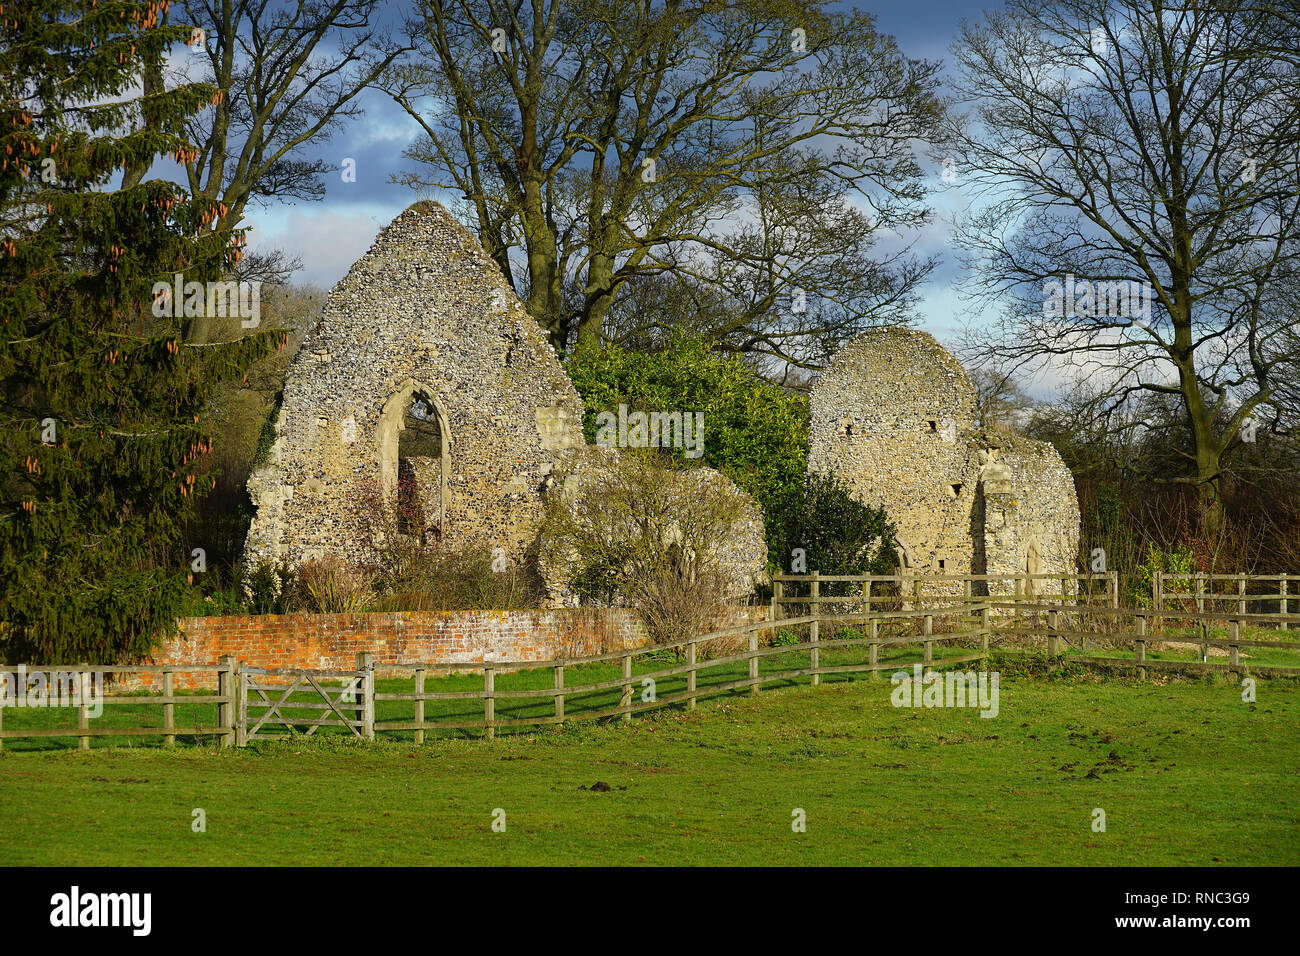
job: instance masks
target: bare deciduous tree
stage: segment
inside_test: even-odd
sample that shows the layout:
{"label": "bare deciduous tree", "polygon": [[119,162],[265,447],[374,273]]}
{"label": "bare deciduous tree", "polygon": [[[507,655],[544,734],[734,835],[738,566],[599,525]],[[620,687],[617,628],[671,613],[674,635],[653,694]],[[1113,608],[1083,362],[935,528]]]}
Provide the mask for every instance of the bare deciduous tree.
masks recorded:
{"label": "bare deciduous tree", "polygon": [[1015,431],[1020,429],[1027,419],[1034,402],[1020,385],[1014,373],[986,364],[972,370],[970,377],[975,390],[977,415],[982,427]]}
{"label": "bare deciduous tree", "polygon": [[[1202,520],[1210,533],[1222,522],[1221,478],[1240,444],[1246,420],[1278,409],[1279,391],[1295,368],[1296,342],[1270,298],[1271,285],[1300,266],[1300,62],[1300,23],[1274,3],[1170,3],[1154,0],[1010,0],[1004,9],[964,28],[954,50],[962,74],[958,87],[972,114],[951,127],[958,175],[976,184],[981,199],[959,232],[983,294],[1008,297],[1015,303],[979,351],[982,357],[1016,365],[1049,363],[1072,368],[1097,390],[1092,412],[1100,421],[1119,416],[1138,395],[1171,396],[1178,404],[1188,436],[1181,474],[1151,479],[1189,483],[1198,490]],[[1134,290],[1151,295],[1149,315],[1121,295]],[[1061,295],[1072,277],[1088,284],[1089,297]]]}
{"label": "bare deciduous tree", "polygon": [[[239,228],[249,202],[317,201],[325,195],[321,176],[334,168],[321,160],[302,159],[302,148],[328,140],[341,124],[360,115],[357,95],[401,52],[374,23],[380,0],[185,0],[182,15],[202,32],[193,43],[192,65],[182,65],[181,72],[217,86],[222,93],[215,105],[191,121],[188,134],[199,150],[184,166],[192,195],[217,200],[226,208],[214,227],[222,230]],[[186,332],[189,342],[205,343],[211,334],[211,322],[197,317]],[[146,86],[162,83],[156,66],[145,71]]]}
{"label": "bare deciduous tree", "polygon": [[670,274],[691,296],[722,304],[708,331],[732,348],[811,366],[864,326],[907,318],[919,283],[933,266],[903,250],[880,256],[873,248],[882,231],[903,231],[928,217],[914,143],[931,138],[939,108],[935,92],[935,65],[906,58],[864,13],[834,14],[822,0],[775,4],[745,0],[524,0],[426,0],[407,29],[417,53],[389,70],[380,84],[420,125],[424,137],[408,154],[421,165],[400,180],[422,190],[447,189],[465,198],[463,212],[558,349],[628,330],[634,311],[615,316],[623,291],[636,282]]}

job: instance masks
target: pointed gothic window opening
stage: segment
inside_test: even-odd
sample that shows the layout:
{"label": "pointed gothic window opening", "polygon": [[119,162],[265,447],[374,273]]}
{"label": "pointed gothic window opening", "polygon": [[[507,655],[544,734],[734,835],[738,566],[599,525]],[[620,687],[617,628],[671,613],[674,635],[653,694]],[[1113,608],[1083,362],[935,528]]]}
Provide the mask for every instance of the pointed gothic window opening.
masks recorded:
{"label": "pointed gothic window opening", "polygon": [[408,379],[384,404],[377,434],[381,481],[388,507],[392,509],[398,534],[416,536],[422,544],[443,534],[448,503],[449,441],[446,415],[431,391]]}
{"label": "pointed gothic window opening", "polygon": [[403,426],[398,439],[398,468],[397,511],[398,529],[401,533],[422,536],[439,530],[442,476],[442,433],[436,406],[428,396],[417,391],[403,419]]}

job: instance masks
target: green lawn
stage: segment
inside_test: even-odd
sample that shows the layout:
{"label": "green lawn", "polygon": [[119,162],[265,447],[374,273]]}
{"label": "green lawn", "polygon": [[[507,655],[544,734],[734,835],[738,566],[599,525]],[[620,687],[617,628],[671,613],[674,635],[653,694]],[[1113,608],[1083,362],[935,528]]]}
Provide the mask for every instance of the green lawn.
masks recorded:
{"label": "green lawn", "polygon": [[[908,710],[891,707],[889,681],[853,681],[720,698],[691,714],[671,711],[622,723],[577,723],[495,741],[440,739],[417,749],[410,742],[272,741],[242,751],[148,746],[21,753],[10,743],[0,760],[0,865],[443,864],[1140,864],[1300,864],[1300,684],[1260,680],[1257,704],[1242,703],[1240,688],[1224,679],[1137,682],[1087,673],[1049,679],[1004,661],[999,715],[991,720],[965,709]],[[191,832],[191,809],[206,810],[207,833]],[[1106,810],[1107,832],[1092,832],[1093,808]],[[807,833],[791,832],[793,809],[807,814]],[[505,810],[506,832],[492,832],[493,809]]]}

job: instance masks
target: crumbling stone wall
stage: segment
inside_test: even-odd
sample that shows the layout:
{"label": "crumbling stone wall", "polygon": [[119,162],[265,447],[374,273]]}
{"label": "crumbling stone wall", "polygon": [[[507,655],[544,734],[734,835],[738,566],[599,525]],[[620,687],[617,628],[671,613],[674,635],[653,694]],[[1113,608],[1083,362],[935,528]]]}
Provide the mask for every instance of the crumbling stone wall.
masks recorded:
{"label": "crumbling stone wall", "polygon": [[[257,510],[246,539],[245,564],[250,570],[263,560],[295,564],[329,555],[362,566],[375,561],[377,542],[367,502],[413,503],[397,531],[453,548],[476,545],[502,549],[510,562],[537,556],[554,606],[573,602],[562,583],[567,571],[556,557],[537,554],[545,496],[599,454],[584,443],[581,401],[541,331],[475,237],[435,202],[420,202],[396,217],[328,296],[319,325],[309,333],[289,370],[269,455],[247,484]],[[734,568],[731,598],[749,595],[765,563],[766,548],[759,509],[737,488],[712,469],[698,469],[729,486],[747,502],[746,518],[726,542],[724,561]],[[404,428],[422,436],[418,454],[400,455]]]}
{"label": "crumbling stone wall", "polygon": [[329,295],[319,324],[307,337],[289,370],[270,455],[247,486],[257,510],[245,544],[249,567],[264,558],[294,564],[327,554],[362,563],[374,555],[364,519],[365,501],[377,491],[393,496],[400,470],[397,452],[405,419],[417,397],[431,407],[442,432],[442,460],[412,462],[428,529],[448,545],[478,544],[503,549],[511,559],[520,559],[534,542],[541,517],[540,488],[568,450],[583,446],[580,400],[544,337],[475,237],[436,203],[422,201],[396,217]]}
{"label": "crumbling stone wall", "polygon": [[[986,573],[1071,574],[1076,572],[1080,515],[1072,476],[1052,444],[1016,436],[989,435],[984,436],[988,449],[980,472],[984,503],[983,530]],[[1045,593],[1062,593],[1057,582],[1029,580],[1023,587]],[[1016,586],[1012,580],[989,581],[989,594],[1009,594]],[[1065,593],[1073,593],[1075,581],[1068,581]]]}
{"label": "crumbling stone wall", "polygon": [[811,390],[809,470],[837,474],[864,504],[883,507],[895,523],[904,568],[926,574],[1074,573],[1080,516],[1072,476],[1052,445],[1025,438],[986,433],[977,426],[975,391],[961,364],[926,333],[897,326],[868,331],[847,344],[833,359]]}

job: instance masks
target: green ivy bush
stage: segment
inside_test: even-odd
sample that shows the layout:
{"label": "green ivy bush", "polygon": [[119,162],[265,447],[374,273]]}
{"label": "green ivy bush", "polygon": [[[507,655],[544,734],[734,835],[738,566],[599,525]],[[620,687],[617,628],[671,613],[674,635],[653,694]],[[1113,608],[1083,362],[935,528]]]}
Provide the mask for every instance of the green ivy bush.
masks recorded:
{"label": "green ivy bush", "polygon": [[[703,456],[694,463],[702,462],[724,473],[756,500],[769,526],[776,518],[780,504],[803,485],[808,453],[808,402],[806,396],[792,393],[762,379],[738,358],[715,353],[707,340],[677,332],[666,349],[652,353],[633,352],[614,345],[588,345],[578,350],[565,367],[585,406],[584,429],[587,442],[595,443],[597,429],[596,416],[603,411],[616,412],[621,403],[631,411],[702,413],[704,428]],[[664,453],[692,462],[682,449]],[[770,559],[779,564],[776,553],[769,549]]]}
{"label": "green ivy bush", "polygon": [[[825,575],[893,574],[898,560],[895,545],[895,528],[883,509],[866,506],[855,499],[846,485],[835,476],[813,472],[804,483],[776,501],[768,528],[769,552],[778,557],[775,566],[781,572],[816,571]],[[822,594],[850,593],[850,588],[827,584]],[[802,549],[802,566],[791,566],[796,549]]]}
{"label": "green ivy bush", "polygon": [[[1151,610],[1153,602],[1153,587],[1156,574],[1195,574],[1198,570],[1194,553],[1190,548],[1180,545],[1171,549],[1162,548],[1149,541],[1144,559],[1138,566],[1132,579],[1130,596],[1134,606]],[[1194,582],[1190,580],[1166,581],[1164,588],[1165,594],[1189,594],[1194,590]]]}

